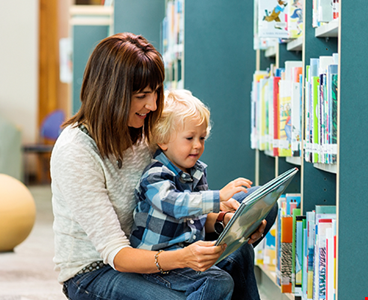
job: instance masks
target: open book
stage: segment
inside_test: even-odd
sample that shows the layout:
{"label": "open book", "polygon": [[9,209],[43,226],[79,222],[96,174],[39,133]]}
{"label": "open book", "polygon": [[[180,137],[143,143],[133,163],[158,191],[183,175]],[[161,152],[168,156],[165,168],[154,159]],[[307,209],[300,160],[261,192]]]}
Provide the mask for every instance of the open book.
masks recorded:
{"label": "open book", "polygon": [[215,245],[227,244],[227,248],[217,261],[216,263],[218,263],[237,249],[244,243],[248,241],[251,234],[257,229],[260,224],[266,217],[278,199],[282,194],[293,178],[298,171],[298,168],[292,168],[267,183],[245,198],[230,220],[217,240]]}

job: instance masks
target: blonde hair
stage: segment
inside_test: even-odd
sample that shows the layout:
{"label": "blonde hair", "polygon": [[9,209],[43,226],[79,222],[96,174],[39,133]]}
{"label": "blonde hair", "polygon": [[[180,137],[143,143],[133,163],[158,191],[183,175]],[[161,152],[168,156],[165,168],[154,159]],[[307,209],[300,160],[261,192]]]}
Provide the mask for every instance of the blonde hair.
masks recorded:
{"label": "blonde hair", "polygon": [[208,137],[211,129],[210,118],[210,111],[198,98],[194,97],[190,91],[182,89],[182,90],[165,91],[164,100],[164,108],[161,116],[152,129],[152,147],[155,148],[160,143],[168,143],[170,139],[171,134],[177,130],[183,129],[185,124],[184,123],[187,118],[199,118],[199,125],[205,124],[207,127],[207,137]]}

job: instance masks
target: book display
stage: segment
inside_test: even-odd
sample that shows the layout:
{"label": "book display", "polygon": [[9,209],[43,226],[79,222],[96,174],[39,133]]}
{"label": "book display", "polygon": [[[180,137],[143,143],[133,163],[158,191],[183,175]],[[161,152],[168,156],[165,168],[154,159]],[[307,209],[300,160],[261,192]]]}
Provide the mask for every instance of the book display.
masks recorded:
{"label": "book display", "polygon": [[[357,254],[356,249],[365,249],[368,243],[365,239],[357,234],[353,227],[365,227],[363,210],[368,207],[364,200],[364,170],[368,164],[368,159],[363,145],[368,143],[368,138],[360,139],[359,128],[365,128],[368,109],[363,103],[368,90],[368,86],[363,80],[367,63],[357,58],[364,57],[364,41],[368,33],[353,38],[354,24],[364,24],[364,13],[352,9],[340,1],[314,1],[304,0],[301,4],[303,25],[302,35],[294,39],[279,39],[278,44],[265,50],[256,50],[257,63],[254,74],[264,74],[262,80],[252,82],[252,108],[257,108],[259,103],[277,104],[272,107],[272,113],[279,111],[278,118],[269,119],[269,113],[262,114],[262,110],[252,110],[252,124],[267,124],[274,128],[257,127],[251,133],[253,147],[256,148],[258,184],[263,185],[272,174],[276,175],[296,164],[301,170],[300,186],[294,191],[301,194],[300,213],[294,209],[294,215],[286,212],[286,194],[281,204],[285,202],[285,212],[280,208],[279,220],[280,224],[276,226],[276,272],[272,273],[266,265],[260,266],[262,274],[267,274],[279,287],[282,299],[362,299],[368,296],[368,289],[364,281],[364,273],[368,266],[366,258]],[[288,121],[291,126],[290,153],[282,155],[280,137],[289,134]],[[293,69],[293,78],[287,77],[285,72],[290,62],[294,63],[301,61],[301,69]],[[261,150],[263,132],[274,133],[266,149]],[[259,90],[258,84],[264,84],[265,80],[273,90],[265,94],[254,92]],[[285,226],[288,217],[292,224],[291,239],[286,239]],[[291,271],[289,287],[289,267],[283,265],[285,252],[290,253]],[[291,249],[283,251],[284,241],[291,241]],[[282,70],[279,81],[275,87],[276,70]],[[287,100],[291,103],[287,113],[283,105]],[[294,101],[299,91],[299,107]],[[290,116],[290,120],[281,121],[286,115]],[[352,138],[352,132],[357,132],[357,139]],[[300,127],[294,127],[299,117]],[[353,6],[364,5],[361,0]],[[295,1],[289,1],[288,5],[296,5]],[[323,211],[331,206],[333,211]],[[285,93],[285,85],[290,86]]]}

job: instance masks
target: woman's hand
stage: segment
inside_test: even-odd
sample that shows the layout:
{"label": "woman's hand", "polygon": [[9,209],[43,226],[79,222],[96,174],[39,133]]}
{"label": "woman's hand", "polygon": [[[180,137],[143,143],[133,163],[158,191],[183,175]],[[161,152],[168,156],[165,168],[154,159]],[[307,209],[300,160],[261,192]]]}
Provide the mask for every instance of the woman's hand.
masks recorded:
{"label": "woman's hand", "polygon": [[206,241],[198,241],[186,247],[182,250],[183,252],[182,258],[184,262],[184,266],[182,267],[187,267],[192,269],[196,271],[200,271],[202,272],[208,269],[213,265],[214,265],[217,260],[226,248],[226,245],[214,246],[215,242],[211,241],[212,242]]}
{"label": "woman's hand", "polygon": [[258,228],[250,237],[248,241],[248,244],[252,244],[258,240],[263,237],[263,235],[267,222],[266,220],[263,220]]}
{"label": "woman's hand", "polygon": [[220,202],[229,200],[229,199],[235,194],[242,191],[246,193],[247,193],[247,189],[243,186],[250,188],[252,183],[250,180],[243,178],[237,178],[229,183],[224,187],[220,190]]}

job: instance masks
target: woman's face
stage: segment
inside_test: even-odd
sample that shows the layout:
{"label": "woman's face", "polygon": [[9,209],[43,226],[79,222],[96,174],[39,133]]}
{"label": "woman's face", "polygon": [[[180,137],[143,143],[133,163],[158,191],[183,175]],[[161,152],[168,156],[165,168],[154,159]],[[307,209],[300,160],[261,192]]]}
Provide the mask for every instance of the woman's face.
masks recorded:
{"label": "woman's face", "polygon": [[143,127],[144,121],[147,116],[151,111],[155,111],[157,108],[156,102],[157,100],[157,91],[150,88],[146,87],[143,91],[137,92],[133,94],[131,102],[131,109],[130,107],[128,126],[135,128],[139,128]]}

